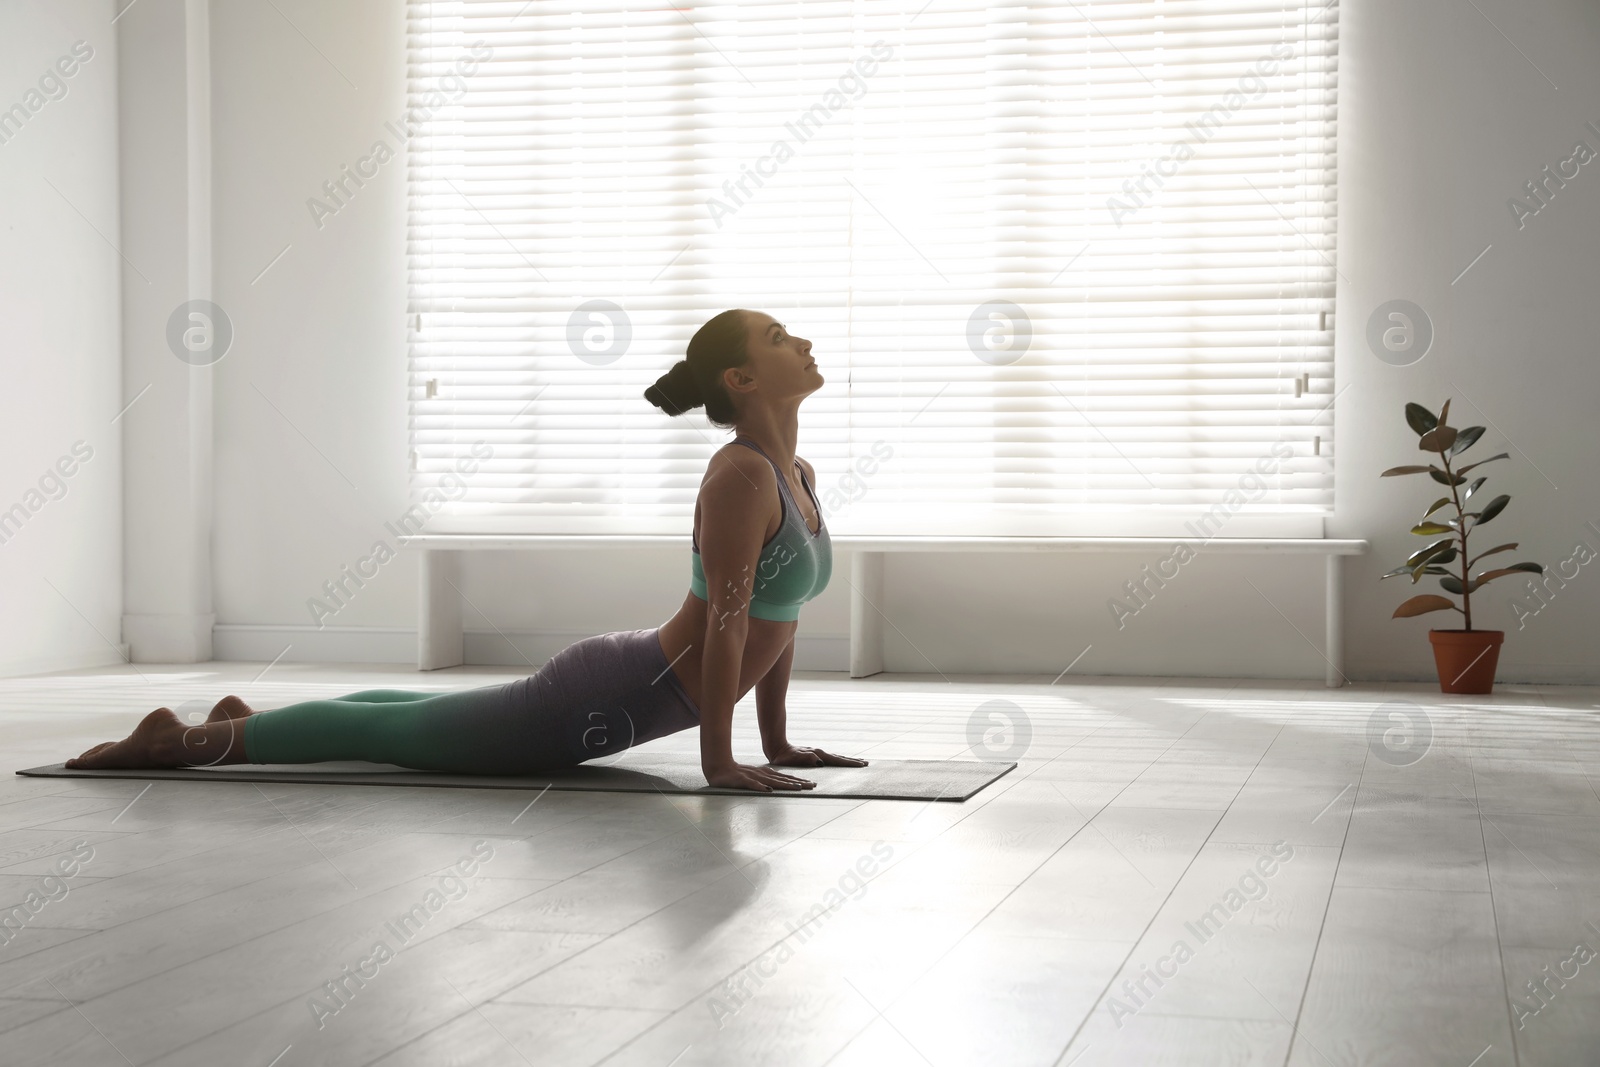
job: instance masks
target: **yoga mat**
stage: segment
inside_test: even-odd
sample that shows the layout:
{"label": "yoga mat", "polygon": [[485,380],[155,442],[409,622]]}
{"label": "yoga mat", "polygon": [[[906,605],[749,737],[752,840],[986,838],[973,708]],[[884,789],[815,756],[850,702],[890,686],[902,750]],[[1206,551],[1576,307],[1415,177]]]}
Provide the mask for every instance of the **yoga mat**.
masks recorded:
{"label": "yoga mat", "polygon": [[685,794],[964,801],[1017,766],[1014,762],[872,759],[867,767],[779,768],[785,772],[816,781],[814,789],[762,792],[705,786],[697,756],[661,754],[626,758],[613,765],[588,765],[516,777],[459,774],[416,770],[359,761],[306,764],[234,764],[225,766],[170,769],[67,769],[63,763],[18,770],[16,774],[36,777],[297,783],[503,789],[673,793]]}

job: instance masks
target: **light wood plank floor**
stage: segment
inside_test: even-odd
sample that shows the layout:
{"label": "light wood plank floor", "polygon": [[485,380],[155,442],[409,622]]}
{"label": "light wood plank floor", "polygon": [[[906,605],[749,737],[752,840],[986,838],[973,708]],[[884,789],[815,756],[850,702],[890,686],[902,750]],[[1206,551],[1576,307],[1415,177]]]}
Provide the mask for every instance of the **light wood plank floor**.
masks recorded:
{"label": "light wood plank floor", "polygon": [[[1014,749],[1020,767],[967,803],[313,786],[0,778],[0,902],[23,905],[0,930],[0,1061],[10,1065],[641,1065],[1318,1065],[1568,1066],[1600,1062],[1600,689],[1505,685],[1492,698],[1443,697],[1431,686],[1154,679],[797,675],[790,694],[792,739],[877,758],[988,758]],[[57,761],[126,731],[151,706],[202,707],[231,691],[262,707],[372,687],[455,689],[514,677],[485,667],[427,674],[370,666],[213,664],[92,671],[0,681],[0,730],[9,770]],[[744,757],[758,757],[752,705],[740,709],[736,740]],[[654,744],[694,752],[692,732]]]}

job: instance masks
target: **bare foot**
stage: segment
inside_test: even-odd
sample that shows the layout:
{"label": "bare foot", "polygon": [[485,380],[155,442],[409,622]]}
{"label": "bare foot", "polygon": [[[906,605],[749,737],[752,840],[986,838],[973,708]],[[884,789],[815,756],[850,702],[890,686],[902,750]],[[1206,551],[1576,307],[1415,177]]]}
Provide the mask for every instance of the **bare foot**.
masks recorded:
{"label": "bare foot", "polygon": [[148,713],[135,728],[128,738],[114,742],[107,742],[94,746],[78,757],[66,761],[65,766],[70,769],[155,768],[186,766],[180,757],[183,752],[182,739],[187,729],[171,709],[163,707]]}
{"label": "bare foot", "polygon": [[215,706],[205,721],[209,723],[232,719],[242,719],[254,713],[254,709],[250,707],[240,698],[234,695],[224,696]]}

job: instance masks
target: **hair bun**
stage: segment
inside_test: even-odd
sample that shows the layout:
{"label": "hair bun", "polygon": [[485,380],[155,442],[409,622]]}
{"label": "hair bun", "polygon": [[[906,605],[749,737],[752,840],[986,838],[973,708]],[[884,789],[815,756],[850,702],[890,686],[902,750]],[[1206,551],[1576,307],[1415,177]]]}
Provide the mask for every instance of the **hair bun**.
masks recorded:
{"label": "hair bun", "polygon": [[679,360],[671,369],[645,390],[644,397],[668,415],[675,416],[704,404],[704,397],[690,365],[687,360]]}

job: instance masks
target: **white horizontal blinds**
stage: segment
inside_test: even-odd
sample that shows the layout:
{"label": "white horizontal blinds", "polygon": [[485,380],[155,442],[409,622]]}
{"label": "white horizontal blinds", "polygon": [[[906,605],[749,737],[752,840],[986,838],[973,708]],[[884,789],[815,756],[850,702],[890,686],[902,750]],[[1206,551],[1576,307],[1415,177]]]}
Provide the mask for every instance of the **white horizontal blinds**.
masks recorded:
{"label": "white horizontal blinds", "polygon": [[495,453],[437,515],[438,527],[566,532],[684,532],[706,459],[729,436],[695,415],[668,420],[640,397],[705,319],[731,305],[762,308],[811,339],[827,384],[803,404],[800,450],[813,464],[835,531],[1079,533],[1087,515],[1183,514],[1209,509],[1264,459],[1271,474],[1247,483],[1252,507],[1319,514],[1332,505],[1333,152],[1337,5],[1266,0],[1046,4],[937,0],[932,5],[823,0],[632,8],[622,3],[489,2],[411,3],[409,75],[414,105],[475,41],[491,55],[423,124],[410,153],[410,298],[423,326],[411,339],[411,394],[417,488],[426,487],[477,439]]}
{"label": "white horizontal blinds", "polygon": [[[429,118],[411,156],[409,248],[412,310],[422,316],[410,350],[415,487],[430,486],[473,441],[483,440],[494,454],[437,517],[458,519],[470,528],[624,532],[668,529],[634,520],[677,513],[693,468],[704,468],[706,448],[687,455],[659,432],[661,419],[638,395],[660,370],[645,375],[639,353],[678,349],[694,312],[631,313],[631,327],[607,317],[574,316],[577,304],[592,297],[628,298],[611,280],[650,261],[666,263],[673,222],[689,205],[671,186],[693,182],[673,173],[691,153],[694,76],[690,26],[670,27],[670,8],[631,28],[626,11],[567,9],[552,21],[546,3],[412,3],[410,7],[408,78],[414,107],[476,42],[488,57],[467,85]],[[566,338],[572,321],[585,359],[576,357]],[[625,345],[629,358],[609,361],[607,349]]]}

